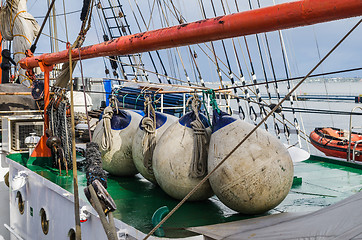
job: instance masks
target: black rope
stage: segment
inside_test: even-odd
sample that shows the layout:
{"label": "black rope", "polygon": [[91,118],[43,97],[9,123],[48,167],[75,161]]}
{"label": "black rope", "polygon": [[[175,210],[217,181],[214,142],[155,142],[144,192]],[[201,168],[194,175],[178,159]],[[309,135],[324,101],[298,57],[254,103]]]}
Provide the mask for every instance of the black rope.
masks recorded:
{"label": "black rope", "polygon": [[87,15],[89,7],[91,1],[89,0],[83,0],[83,6],[81,12],[80,20],[82,21],[86,20]]}
{"label": "black rope", "polygon": [[[212,50],[215,60],[215,62],[217,69],[217,71],[221,87],[222,88],[224,87],[223,82],[222,76],[219,64],[217,58],[214,45],[212,41],[211,43],[210,41]],[[207,19],[207,17],[204,5],[203,0],[200,0],[201,5],[201,9],[203,14],[204,19]]]}
{"label": "black rope", "polygon": [[[249,62],[251,67],[252,83],[251,85],[247,85],[244,79],[242,77],[242,83],[244,90],[245,95],[246,95],[249,107],[249,115],[251,119],[254,123],[256,126],[257,115],[255,111],[253,106],[250,103],[252,102],[247,89],[248,86],[257,86],[255,85],[256,81],[256,78],[254,68],[249,49],[246,37],[244,35],[244,40],[246,48],[248,54]],[[237,1],[235,0],[235,5],[238,12],[240,12],[239,9],[239,7]]]}
{"label": "black rope", "polygon": [[[222,43],[224,51],[226,58],[229,71],[230,79],[233,86],[237,86],[235,82],[233,73],[232,72],[229,60],[227,54],[224,42],[222,39]],[[234,39],[232,39],[231,38],[234,52],[236,58],[240,73],[241,76],[239,77],[243,78],[243,73],[239,58],[237,53],[234,41]],[[236,100],[237,100],[239,116],[243,121],[246,117],[244,111],[242,108],[240,101],[241,100],[237,98]],[[220,0],[222,5],[223,11],[226,16],[226,10],[222,0]],[[213,2],[212,3],[215,15],[216,18],[216,14]],[[234,92],[236,96],[237,94],[237,90],[235,87]]]}
{"label": "black rope", "polygon": [[[155,51],[161,65],[161,67],[164,72],[164,76],[166,76],[166,79],[169,84],[171,84],[171,82],[168,76],[168,74],[161,57],[158,50]],[[162,81],[161,79],[154,60],[153,59],[151,52],[148,52],[148,54],[151,60],[151,62],[154,68],[158,78],[159,82],[162,83]],[[140,14],[142,21],[147,29],[148,27],[141,10],[137,2],[135,2],[139,14]],[[142,32],[142,30],[137,18],[133,10],[132,11],[133,15],[140,32]]]}
{"label": "black rope", "polygon": [[[56,16],[56,17],[60,16],[73,14],[81,12],[83,10],[77,10],[69,12],[68,12],[64,14],[65,13],[62,13],[54,15],[50,15],[50,17]],[[41,19],[47,17],[45,16],[37,16],[33,18],[37,19]]]}
{"label": "black rope", "polygon": [[[294,108],[295,112],[306,113],[326,114],[337,115],[351,115],[362,116],[362,113],[360,112],[352,112],[336,110],[315,109],[313,108],[304,108],[292,107],[285,106],[279,110],[281,111],[288,112],[292,112]],[[271,109],[275,108],[275,104],[270,104],[270,105],[263,103],[259,103],[255,101],[254,102],[255,104],[262,105]],[[244,99],[245,98],[239,97],[236,98]]]}

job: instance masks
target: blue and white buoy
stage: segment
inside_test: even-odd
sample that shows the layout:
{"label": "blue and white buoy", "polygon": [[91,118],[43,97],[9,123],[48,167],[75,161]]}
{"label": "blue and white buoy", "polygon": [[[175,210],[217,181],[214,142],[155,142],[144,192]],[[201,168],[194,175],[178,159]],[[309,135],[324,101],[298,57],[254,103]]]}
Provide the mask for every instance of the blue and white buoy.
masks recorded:
{"label": "blue and white buoy", "polygon": [[[152,160],[153,150],[148,149],[148,145],[153,144],[157,145],[157,143],[162,135],[170,125],[174,123],[178,118],[172,115],[162,113],[158,112],[155,112],[155,129],[151,129],[155,133],[150,133],[146,132],[151,130],[149,129],[144,129],[148,127],[144,120],[147,120],[146,117],[142,118],[133,140],[132,151],[133,160],[136,167],[139,172],[148,180],[154,183],[157,183],[153,173]],[[150,159],[145,159],[145,157],[148,158]]]}
{"label": "blue and white buoy", "polygon": [[98,143],[102,156],[103,168],[111,174],[118,176],[132,176],[138,173],[132,159],[132,147],[133,137],[135,134],[139,125],[143,112],[139,111],[125,110],[113,110],[107,107],[104,112],[103,119],[98,124],[94,132],[93,139],[94,142]]}
{"label": "blue and white buoy", "polygon": [[[158,142],[154,151],[153,158],[153,168],[155,177],[157,182],[164,191],[173,198],[180,199],[184,198],[200,181],[202,177],[197,178],[193,176],[192,171],[194,148],[194,130],[192,129],[191,124],[196,118],[194,112],[191,112],[186,114],[168,128],[161,137]],[[208,180],[188,199],[191,201],[204,200],[212,196],[213,193]],[[208,133],[209,134],[211,130],[205,116],[199,114],[200,118]],[[207,155],[205,153],[203,161],[207,162]],[[204,147],[208,148],[208,142],[206,142]]]}

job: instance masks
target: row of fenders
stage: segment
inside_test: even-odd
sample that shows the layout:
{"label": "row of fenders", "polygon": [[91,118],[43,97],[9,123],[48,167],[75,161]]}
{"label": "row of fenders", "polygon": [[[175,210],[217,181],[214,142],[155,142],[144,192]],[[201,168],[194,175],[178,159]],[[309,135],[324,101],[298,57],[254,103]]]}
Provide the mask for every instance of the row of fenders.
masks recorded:
{"label": "row of fenders", "polygon": [[[145,114],[141,111],[123,110],[115,110],[110,122],[111,130],[112,146],[107,150],[101,150],[102,154],[103,168],[111,174],[118,176],[133,176],[139,172],[148,180],[160,186],[168,195],[179,200],[185,197],[203,178],[194,178],[190,172],[194,147],[194,133],[190,123],[196,118],[193,112],[188,113],[179,119],[171,115],[156,113],[156,125],[155,140],[156,144],[152,157],[151,170],[144,162],[144,137],[146,133],[140,123]],[[193,201],[204,200],[215,194],[228,207],[238,212],[246,214],[257,214],[265,212],[277,206],[287,195],[291,187],[293,179],[293,163],[287,150],[277,138],[262,129],[257,129],[210,177],[188,200]],[[232,150],[255,126],[244,121],[232,117],[222,112],[213,111],[213,129],[208,124],[204,115],[200,114],[201,119],[206,128],[211,134],[210,140],[205,147],[208,149],[207,160],[207,168],[209,172],[232,151]],[[94,131],[93,141],[101,145],[104,134],[104,119],[102,119]]]}

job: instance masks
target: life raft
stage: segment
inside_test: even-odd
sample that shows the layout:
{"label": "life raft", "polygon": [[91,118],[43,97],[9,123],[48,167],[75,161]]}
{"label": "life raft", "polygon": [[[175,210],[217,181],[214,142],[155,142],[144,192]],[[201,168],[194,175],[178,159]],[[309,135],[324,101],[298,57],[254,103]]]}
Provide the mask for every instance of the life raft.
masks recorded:
{"label": "life raft", "polygon": [[[315,147],[326,155],[340,158],[347,159],[348,150],[349,142],[349,132],[345,130],[336,128],[329,127],[327,128],[316,128],[310,135],[310,140],[313,146]],[[362,133],[352,132],[351,135],[351,142],[350,159],[353,159],[353,150],[355,147],[355,161],[362,161]]]}

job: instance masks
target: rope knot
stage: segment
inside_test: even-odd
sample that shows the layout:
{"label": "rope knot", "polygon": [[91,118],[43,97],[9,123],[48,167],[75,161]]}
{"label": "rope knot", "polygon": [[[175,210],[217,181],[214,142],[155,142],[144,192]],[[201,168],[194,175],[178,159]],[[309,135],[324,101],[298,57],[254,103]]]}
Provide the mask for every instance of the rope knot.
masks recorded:
{"label": "rope knot", "polygon": [[148,134],[152,134],[156,132],[156,129],[154,125],[154,120],[152,118],[148,117],[144,117],[141,122],[141,126]]}

